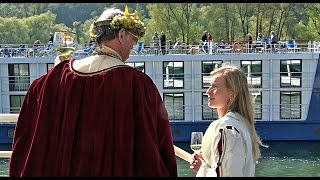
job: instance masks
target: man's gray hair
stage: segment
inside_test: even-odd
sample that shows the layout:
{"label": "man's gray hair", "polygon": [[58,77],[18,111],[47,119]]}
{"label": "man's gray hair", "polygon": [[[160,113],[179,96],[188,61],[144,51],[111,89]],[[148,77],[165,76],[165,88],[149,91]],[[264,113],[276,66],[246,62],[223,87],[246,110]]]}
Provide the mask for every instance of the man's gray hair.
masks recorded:
{"label": "man's gray hair", "polygon": [[[124,12],[119,9],[111,8],[107,9],[100,15],[100,16],[95,23],[96,24],[94,27],[94,34],[95,40],[98,45],[100,45],[101,42],[106,40],[110,40],[115,38],[119,30],[120,29],[111,29],[109,24],[115,16],[120,15],[124,15]],[[102,25],[97,25],[99,24],[104,24]]]}

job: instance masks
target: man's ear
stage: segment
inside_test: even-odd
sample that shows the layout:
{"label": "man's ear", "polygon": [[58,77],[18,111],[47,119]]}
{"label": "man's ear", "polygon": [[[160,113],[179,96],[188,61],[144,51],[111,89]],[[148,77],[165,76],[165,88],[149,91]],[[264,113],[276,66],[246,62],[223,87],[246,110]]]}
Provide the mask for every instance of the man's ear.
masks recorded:
{"label": "man's ear", "polygon": [[125,29],[123,28],[121,28],[118,33],[118,38],[120,43],[123,44],[124,42],[125,33]]}

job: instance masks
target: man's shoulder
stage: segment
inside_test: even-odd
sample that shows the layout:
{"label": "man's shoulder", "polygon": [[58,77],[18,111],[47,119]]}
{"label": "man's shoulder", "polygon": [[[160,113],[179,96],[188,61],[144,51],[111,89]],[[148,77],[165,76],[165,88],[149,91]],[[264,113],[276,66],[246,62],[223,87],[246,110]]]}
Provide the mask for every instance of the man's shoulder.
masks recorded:
{"label": "man's shoulder", "polygon": [[134,74],[133,75],[139,76],[141,78],[151,79],[148,75],[141,71],[137,69],[130,66],[125,66],[127,67],[132,71],[130,72]]}
{"label": "man's shoulder", "polygon": [[144,82],[149,83],[154,84],[152,80],[148,75],[141,71],[137,69],[130,66],[127,67],[130,68],[130,77],[131,75],[133,79],[137,79],[141,82],[142,81],[146,81]]}

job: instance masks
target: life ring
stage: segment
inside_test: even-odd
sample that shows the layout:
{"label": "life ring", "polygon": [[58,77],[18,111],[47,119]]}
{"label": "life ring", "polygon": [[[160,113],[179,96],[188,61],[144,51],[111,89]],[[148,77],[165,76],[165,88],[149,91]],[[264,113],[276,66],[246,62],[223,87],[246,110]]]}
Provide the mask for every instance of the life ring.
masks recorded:
{"label": "life ring", "polygon": [[233,51],[234,53],[238,53],[243,52],[243,45],[238,42],[234,42],[232,46]]}

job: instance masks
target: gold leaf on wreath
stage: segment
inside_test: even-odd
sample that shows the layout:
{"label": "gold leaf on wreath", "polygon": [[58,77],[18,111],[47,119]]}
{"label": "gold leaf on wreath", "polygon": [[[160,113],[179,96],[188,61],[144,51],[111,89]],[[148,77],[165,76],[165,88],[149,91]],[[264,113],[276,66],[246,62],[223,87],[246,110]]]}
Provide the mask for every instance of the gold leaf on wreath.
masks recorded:
{"label": "gold leaf on wreath", "polygon": [[139,20],[139,16],[137,11],[135,9],[134,18],[135,20]]}
{"label": "gold leaf on wreath", "polygon": [[126,4],[125,9],[124,15],[129,18],[130,16],[128,6]]}

